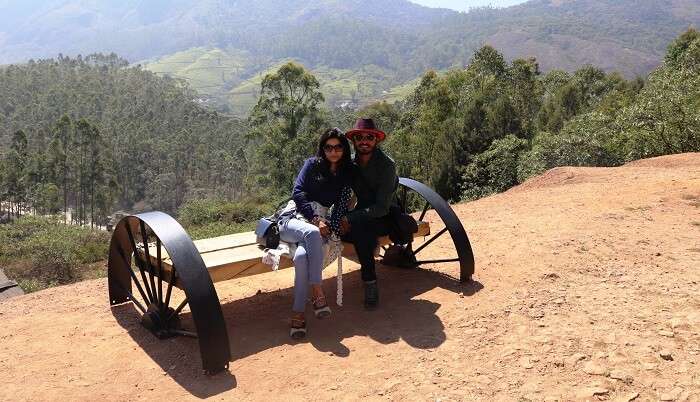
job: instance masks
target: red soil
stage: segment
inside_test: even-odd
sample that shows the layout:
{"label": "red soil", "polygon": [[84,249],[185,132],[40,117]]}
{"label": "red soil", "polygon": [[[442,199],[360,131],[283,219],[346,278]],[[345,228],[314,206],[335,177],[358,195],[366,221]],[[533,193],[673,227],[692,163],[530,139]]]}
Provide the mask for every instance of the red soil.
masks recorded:
{"label": "red soil", "polygon": [[[463,286],[445,275],[457,276],[456,267],[444,263],[423,271],[380,267],[381,308],[367,313],[361,306],[361,287],[356,264],[346,263],[345,306],[335,307],[331,320],[310,320],[308,340],[297,344],[287,337],[287,320],[291,304],[292,269],[217,284],[230,336],[233,355],[230,371],[211,377],[202,375],[196,340],[184,338],[159,341],[139,325],[132,306],[109,309],[105,279],[50,289],[0,302],[0,400],[179,400],[207,398],[222,400],[352,400],[361,398],[399,400],[700,400],[700,154],[684,154],[644,160],[616,168],[556,168],[505,193],[454,206],[472,241],[476,260],[475,282]],[[437,257],[451,252],[450,239],[444,235],[430,252]],[[325,270],[328,293],[334,290],[333,268]]]}

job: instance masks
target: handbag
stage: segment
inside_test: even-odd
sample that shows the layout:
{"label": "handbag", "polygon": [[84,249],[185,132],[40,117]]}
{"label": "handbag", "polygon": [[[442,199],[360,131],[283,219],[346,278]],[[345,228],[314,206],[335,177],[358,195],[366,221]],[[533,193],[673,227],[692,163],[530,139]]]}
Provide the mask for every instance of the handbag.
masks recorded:
{"label": "handbag", "polygon": [[268,217],[260,218],[256,226],[255,232],[257,244],[265,248],[271,249],[275,249],[279,246],[280,240],[280,235],[278,223],[279,218],[282,211],[282,207],[292,199],[288,198],[277,207],[274,214]]}
{"label": "handbag", "polygon": [[393,243],[404,245],[413,242],[413,234],[418,231],[418,226],[416,220],[410,215],[404,212],[397,206],[391,206],[389,211],[390,223],[390,228],[389,237]]}
{"label": "handbag", "polygon": [[272,249],[276,249],[279,245],[280,240],[279,229],[275,214],[274,216],[261,218],[258,222],[255,229],[256,241],[261,247]]}

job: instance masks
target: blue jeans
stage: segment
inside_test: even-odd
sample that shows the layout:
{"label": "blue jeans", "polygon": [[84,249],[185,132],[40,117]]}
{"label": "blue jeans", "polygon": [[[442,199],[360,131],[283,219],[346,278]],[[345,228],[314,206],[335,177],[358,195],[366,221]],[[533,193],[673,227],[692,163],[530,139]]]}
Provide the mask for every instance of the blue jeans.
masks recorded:
{"label": "blue jeans", "polygon": [[322,238],[320,234],[319,228],[312,224],[293,218],[285,224],[281,225],[280,230],[280,239],[285,242],[290,243],[298,243],[293,259],[295,267],[294,296],[293,312],[304,312],[308,294],[309,284],[315,285],[321,284],[322,278],[321,274],[323,267]]}

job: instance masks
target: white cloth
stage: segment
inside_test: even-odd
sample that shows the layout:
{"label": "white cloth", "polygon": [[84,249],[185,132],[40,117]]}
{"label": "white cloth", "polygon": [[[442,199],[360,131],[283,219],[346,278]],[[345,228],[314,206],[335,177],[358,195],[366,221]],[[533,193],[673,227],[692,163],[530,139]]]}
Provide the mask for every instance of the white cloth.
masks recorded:
{"label": "white cloth", "polygon": [[281,241],[279,245],[276,249],[265,249],[263,254],[262,261],[265,264],[271,266],[273,271],[277,271],[279,269],[280,257],[283,255],[293,255],[288,244]]}

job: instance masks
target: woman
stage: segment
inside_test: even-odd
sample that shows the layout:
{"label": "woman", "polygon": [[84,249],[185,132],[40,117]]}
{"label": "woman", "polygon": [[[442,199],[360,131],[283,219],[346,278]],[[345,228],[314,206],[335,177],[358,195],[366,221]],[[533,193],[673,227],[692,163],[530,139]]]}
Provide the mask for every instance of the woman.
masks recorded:
{"label": "woman", "polygon": [[[340,221],[347,211],[347,203],[351,194],[350,188],[352,165],[349,142],[338,128],[325,130],[319,141],[317,155],[306,160],[296,179],[291,202],[281,215],[279,221],[280,239],[285,242],[298,244],[294,253],[295,275],[293,313],[291,321],[290,336],[297,340],[306,336],[305,307],[310,284],[314,311],[316,318],[324,318],[330,315],[331,311],[327,303],[321,286],[323,263],[323,241],[334,235],[341,236]],[[333,206],[330,216],[327,209]]]}

